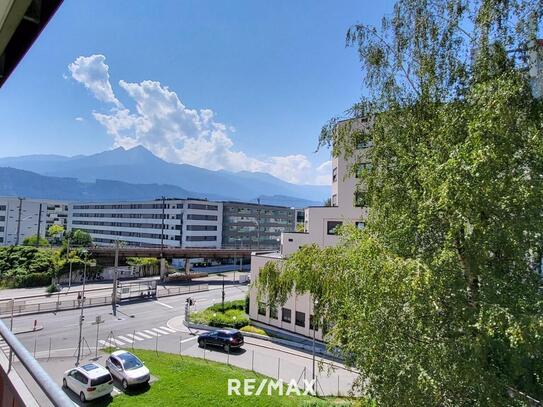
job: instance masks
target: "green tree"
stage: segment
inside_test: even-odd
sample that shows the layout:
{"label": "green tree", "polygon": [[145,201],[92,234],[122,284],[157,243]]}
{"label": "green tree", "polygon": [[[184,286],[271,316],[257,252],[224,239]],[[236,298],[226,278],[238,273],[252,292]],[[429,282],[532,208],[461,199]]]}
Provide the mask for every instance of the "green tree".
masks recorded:
{"label": "green tree", "polygon": [[26,237],[23,241],[23,246],[48,246],[49,244],[48,240],[42,237],[38,237],[37,235],[33,235],[33,236]]}
{"label": "green tree", "polygon": [[281,265],[270,263],[260,272],[259,292],[270,301],[284,301],[291,291],[310,292],[316,300],[316,316],[334,323],[329,332],[330,345],[340,347],[348,362],[361,372],[357,388],[384,406],[489,406],[521,404],[508,395],[510,389],[522,390],[536,397],[543,398],[543,300],[538,272],[542,258],[543,150],[543,105],[532,95],[524,57],[532,49],[543,4],[539,1],[512,1],[400,0],[379,29],[362,25],[352,26],[347,35],[348,43],[358,48],[369,95],[348,112],[355,120],[344,122],[334,119],[323,128],[320,144],[333,146],[333,154],[353,159],[356,172],[359,144],[372,145],[368,153],[373,169],[361,173],[363,200],[371,209],[365,230],[343,229],[343,244],[334,248],[305,247]]}
{"label": "green tree", "polygon": [[75,247],[87,247],[92,245],[92,238],[90,234],[80,229],[73,229],[65,233],[64,238],[65,241],[70,240],[70,246]]}

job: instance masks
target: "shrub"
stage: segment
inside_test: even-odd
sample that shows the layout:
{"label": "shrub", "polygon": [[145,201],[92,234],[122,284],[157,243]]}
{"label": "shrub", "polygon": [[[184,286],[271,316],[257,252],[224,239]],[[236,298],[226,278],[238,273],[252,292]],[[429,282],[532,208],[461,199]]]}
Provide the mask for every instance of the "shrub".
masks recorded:
{"label": "shrub", "polygon": [[[234,301],[228,301],[224,303],[224,309],[225,313],[226,311],[231,309],[240,310],[244,310],[245,306],[245,300],[236,300]],[[206,309],[216,312],[222,312],[223,310],[222,303],[217,303],[212,306]]]}
{"label": "shrub", "polygon": [[[190,314],[190,318],[191,322],[201,324],[217,327],[230,327],[238,329],[248,324],[249,321],[242,309],[232,308],[227,309],[224,313],[220,312],[221,304],[217,304],[204,310]],[[227,304],[225,303],[225,309]]]}
{"label": "shrub", "polygon": [[265,336],[269,336],[263,329],[255,327],[256,326],[246,325],[240,329],[240,331],[245,332],[247,332],[261,335]]}
{"label": "shrub", "polygon": [[50,294],[60,291],[59,290],[57,284],[56,284],[53,283],[48,286],[47,285],[46,292]]}

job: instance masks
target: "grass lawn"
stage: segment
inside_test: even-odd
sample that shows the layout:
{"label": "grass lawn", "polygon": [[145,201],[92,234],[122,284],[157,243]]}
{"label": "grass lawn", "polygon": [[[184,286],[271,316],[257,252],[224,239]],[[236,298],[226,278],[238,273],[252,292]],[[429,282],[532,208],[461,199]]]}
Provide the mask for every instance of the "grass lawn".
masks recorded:
{"label": "grass lawn", "polygon": [[139,390],[135,389],[134,394],[125,394],[115,397],[111,401],[110,406],[143,406],[147,407],[178,406],[292,406],[323,406],[338,405],[333,401],[326,401],[313,397],[292,395],[288,396],[279,396],[275,390],[269,397],[267,394],[258,396],[227,396],[227,379],[232,378],[242,379],[247,378],[257,378],[257,386],[265,376],[260,375],[251,371],[219,363],[191,357],[165,353],[157,353],[153,351],[135,350],[134,353],[143,360],[153,375],[160,378],[147,389]]}

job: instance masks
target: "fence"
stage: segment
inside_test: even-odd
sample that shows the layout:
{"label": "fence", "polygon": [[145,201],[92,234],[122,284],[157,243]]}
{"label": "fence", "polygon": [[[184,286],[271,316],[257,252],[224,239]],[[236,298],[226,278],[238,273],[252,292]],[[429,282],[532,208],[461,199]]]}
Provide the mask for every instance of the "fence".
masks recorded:
{"label": "fence", "polygon": [[[17,300],[13,301],[13,315],[30,314],[48,312],[54,312],[63,310],[76,309],[80,307],[81,300],[76,298],[72,299],[61,299],[60,294],[48,296],[32,296],[31,299]],[[166,288],[161,288],[157,290],[157,298],[177,295],[188,294],[208,290],[208,284],[199,284],[195,285],[191,285]],[[101,306],[111,304],[112,299],[111,294],[100,296],[89,296],[85,298],[85,307],[90,307]],[[12,299],[0,300],[0,316],[9,316],[12,312]],[[96,289],[92,291],[106,290],[110,292],[111,288],[107,289]]]}

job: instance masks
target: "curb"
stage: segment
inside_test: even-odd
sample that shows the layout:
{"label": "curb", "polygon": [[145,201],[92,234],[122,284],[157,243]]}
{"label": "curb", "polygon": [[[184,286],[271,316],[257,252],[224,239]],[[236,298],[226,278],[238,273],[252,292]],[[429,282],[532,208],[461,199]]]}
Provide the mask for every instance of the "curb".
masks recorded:
{"label": "curb", "polygon": [[35,329],[31,329],[19,331],[13,331],[13,334],[16,335],[27,333],[35,332],[43,330],[43,325],[37,325]]}

